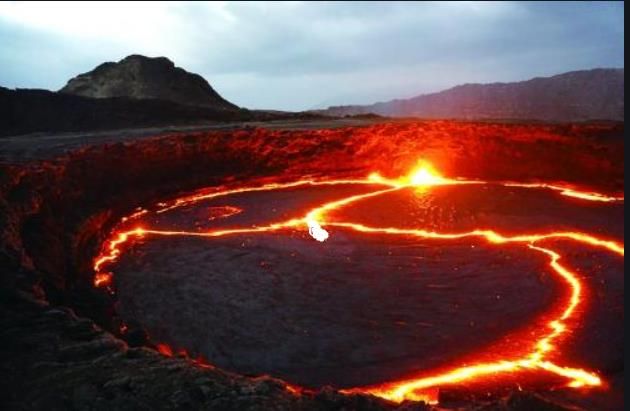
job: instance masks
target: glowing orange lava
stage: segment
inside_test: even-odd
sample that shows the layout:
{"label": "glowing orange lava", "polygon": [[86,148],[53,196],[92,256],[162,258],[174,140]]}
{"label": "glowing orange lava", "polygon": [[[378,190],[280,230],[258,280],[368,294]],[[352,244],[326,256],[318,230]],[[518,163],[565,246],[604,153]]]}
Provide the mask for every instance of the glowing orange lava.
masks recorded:
{"label": "glowing orange lava", "polygon": [[[256,187],[243,187],[193,195],[181,198],[169,203],[160,203],[156,214],[206,199],[246,192],[278,190],[295,187],[306,186],[353,184],[374,185],[381,187],[367,193],[350,196],[323,204],[310,210],[303,218],[279,222],[259,227],[222,229],[201,232],[189,231],[165,231],[138,227],[131,230],[114,232],[111,239],[105,243],[101,252],[94,260],[94,286],[110,285],[112,278],[111,272],[103,270],[104,266],[115,262],[120,256],[123,246],[130,238],[149,235],[215,237],[237,234],[267,232],[290,228],[304,228],[333,226],[364,233],[412,236],[424,239],[452,240],[477,237],[484,239],[490,244],[519,243],[547,257],[549,266],[566,288],[568,297],[562,300],[561,309],[548,314],[549,320],[546,327],[535,340],[524,341],[532,347],[526,356],[507,357],[492,361],[455,366],[445,371],[424,373],[416,377],[400,381],[386,382],[377,386],[361,387],[343,390],[347,393],[367,393],[397,402],[408,399],[436,402],[439,387],[467,381],[475,381],[491,376],[513,374],[528,370],[547,372],[566,379],[569,387],[598,386],[603,383],[598,375],[588,370],[560,365],[548,359],[551,353],[557,353],[559,342],[570,333],[573,319],[578,307],[584,301],[584,286],[576,273],[561,262],[562,257],[558,252],[542,246],[540,242],[551,239],[565,239],[610,251],[624,257],[624,245],[613,240],[603,239],[587,233],[564,231],[507,236],[493,230],[479,229],[466,232],[441,233],[414,228],[374,227],[348,222],[326,222],[326,214],[349,204],[409,187],[425,187],[448,184],[495,184],[540,189],[550,189],[581,200],[610,202],[623,201],[623,197],[613,197],[598,193],[580,191],[559,185],[540,183],[492,182],[443,178],[429,163],[422,162],[409,175],[395,180],[387,179],[374,172],[366,179],[331,180],[325,181],[303,180],[286,183],[274,183]],[[165,345],[159,345],[158,350],[166,355],[172,355],[172,349]],[[300,387],[286,385],[289,392],[300,393]],[[146,213],[142,209],[127,219]]]}
{"label": "glowing orange lava", "polygon": [[432,165],[427,162],[423,161],[419,161],[415,170],[411,172],[408,178],[408,184],[415,186],[426,186],[437,185],[445,183],[450,180],[446,179],[437,172]]}
{"label": "glowing orange lava", "polygon": [[551,190],[558,191],[563,195],[580,199],[592,201],[607,202],[620,202],[624,201],[624,196],[612,196],[590,191],[581,191],[573,188],[555,184],[539,183],[526,183],[506,182],[502,184],[506,186],[529,188],[546,188]]}
{"label": "glowing orange lava", "polygon": [[233,215],[241,213],[243,210],[237,207],[229,206],[223,206],[219,207],[210,207],[209,212],[208,220],[214,220],[229,217]]}

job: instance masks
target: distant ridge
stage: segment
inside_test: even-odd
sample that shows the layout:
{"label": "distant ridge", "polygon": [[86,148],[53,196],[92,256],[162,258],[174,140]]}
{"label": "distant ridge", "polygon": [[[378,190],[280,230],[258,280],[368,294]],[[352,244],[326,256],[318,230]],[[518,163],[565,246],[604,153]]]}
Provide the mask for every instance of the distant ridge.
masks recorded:
{"label": "distant ridge", "polygon": [[461,119],[514,119],[551,121],[624,120],[624,68],[599,68],[597,69],[569,72],[549,77],[540,77],[521,82],[482,84],[464,84],[436,93],[421,95],[408,99],[400,99],[367,105],[332,106],[324,110],[317,110],[313,112],[334,116],[340,116],[372,113],[385,116],[398,117],[444,118]]}
{"label": "distant ridge", "polygon": [[180,104],[226,110],[238,110],[237,106],[231,103],[219,95],[202,76],[187,71],[174,65],[172,61],[165,57],[152,58],[139,55],[131,55],[116,63],[110,62],[103,63],[90,72],[81,74],[71,79],[59,92],[65,94],[71,94],[86,97],[98,98],[125,97],[136,99],[155,99],[169,101]]}

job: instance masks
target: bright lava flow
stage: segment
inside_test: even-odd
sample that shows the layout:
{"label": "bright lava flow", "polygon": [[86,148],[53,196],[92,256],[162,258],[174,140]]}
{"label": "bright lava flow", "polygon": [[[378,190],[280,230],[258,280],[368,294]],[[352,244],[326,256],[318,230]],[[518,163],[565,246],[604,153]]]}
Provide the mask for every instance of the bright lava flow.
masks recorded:
{"label": "bright lava flow", "polygon": [[[385,382],[376,386],[360,387],[342,390],[346,393],[367,393],[393,401],[420,400],[436,403],[435,389],[443,386],[480,380],[487,377],[533,370],[547,372],[566,379],[566,385],[570,387],[600,386],[604,383],[597,374],[588,370],[566,366],[549,360],[550,354],[558,349],[558,343],[562,336],[570,333],[571,320],[584,298],[584,286],[576,273],[562,263],[562,254],[537,243],[549,239],[566,239],[606,250],[624,257],[624,244],[613,240],[604,239],[582,232],[564,231],[506,236],[492,230],[480,229],[467,232],[442,233],[418,229],[367,226],[350,222],[326,222],[327,213],[358,201],[410,187],[426,188],[437,185],[470,184],[498,184],[506,186],[553,190],[565,195],[588,201],[623,202],[623,197],[616,197],[594,192],[585,192],[559,185],[542,183],[492,182],[473,180],[450,179],[442,176],[427,162],[419,162],[417,168],[407,176],[396,179],[387,179],[374,172],[367,179],[313,180],[302,180],[286,183],[273,183],[255,187],[244,187],[184,197],[168,203],[159,203],[159,213],[203,200],[245,192],[268,191],[305,186],[330,186],[346,184],[378,185],[384,187],[371,192],[351,196],[323,204],[309,211],[304,217],[257,227],[221,229],[202,232],[190,231],[165,231],[142,227],[125,231],[115,230],[109,240],[104,243],[101,253],[94,260],[94,285],[98,287],[111,287],[113,273],[103,268],[118,260],[127,241],[134,237],[153,236],[180,236],[217,237],[238,234],[268,232],[291,228],[306,228],[317,241],[325,241],[329,234],[323,227],[334,226],[365,233],[412,236],[424,239],[439,239],[443,240],[479,237],[484,239],[490,244],[521,243],[547,257],[549,266],[565,286],[568,297],[562,303],[562,310],[552,312],[546,330],[534,341],[528,354],[515,358],[507,357],[494,361],[460,365],[444,371],[423,373],[415,378],[398,381]],[[125,218],[123,222],[134,219],[148,211],[141,210]],[[300,387],[286,385],[289,391],[299,393]],[[235,213],[240,211],[232,208],[228,213]]]}

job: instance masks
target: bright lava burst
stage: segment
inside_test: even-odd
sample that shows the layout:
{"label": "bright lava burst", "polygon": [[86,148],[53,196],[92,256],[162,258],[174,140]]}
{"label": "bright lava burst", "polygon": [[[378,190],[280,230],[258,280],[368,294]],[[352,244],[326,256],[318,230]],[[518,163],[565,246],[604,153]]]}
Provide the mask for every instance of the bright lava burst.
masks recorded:
{"label": "bright lava burst", "polygon": [[409,184],[415,186],[428,186],[444,184],[449,182],[449,180],[443,177],[434,169],[432,165],[428,163],[423,161],[419,161],[416,170],[412,172],[408,178]]}
{"label": "bright lava burst", "polygon": [[[203,232],[187,231],[165,231],[139,227],[128,231],[115,231],[94,261],[94,285],[98,287],[111,287],[113,274],[103,267],[118,260],[122,252],[122,246],[131,238],[151,235],[168,236],[218,237],[227,235],[276,231],[289,228],[306,227],[316,240],[325,241],[330,234],[321,226],[335,226],[363,233],[370,233],[411,236],[426,239],[439,239],[443,240],[482,237],[490,244],[521,243],[547,257],[549,266],[565,285],[569,295],[563,303],[563,309],[551,315],[547,331],[534,341],[528,354],[517,358],[504,358],[494,361],[463,365],[444,371],[423,374],[417,377],[399,381],[386,382],[377,386],[361,387],[341,390],[346,393],[367,393],[397,402],[412,400],[437,401],[436,389],[443,386],[480,380],[485,377],[516,373],[528,370],[544,371],[566,379],[568,387],[600,386],[603,382],[598,375],[588,370],[560,365],[549,360],[550,353],[558,350],[557,345],[561,336],[570,333],[570,320],[583,300],[584,286],[575,272],[561,263],[562,256],[557,252],[536,243],[549,239],[566,239],[607,250],[620,256],[624,257],[624,245],[615,241],[596,237],[587,233],[567,231],[507,236],[491,230],[477,230],[455,233],[441,233],[419,229],[408,229],[388,227],[374,227],[348,222],[326,222],[326,214],[355,202],[409,187],[423,188],[438,185],[461,184],[496,184],[507,186],[554,190],[563,195],[589,201],[618,202],[624,201],[623,197],[615,197],[593,192],[584,192],[565,186],[543,183],[493,182],[474,180],[451,179],[441,176],[428,162],[419,162],[417,168],[405,177],[392,180],[373,173],[366,179],[322,180],[303,180],[287,183],[274,183],[256,187],[245,187],[180,198],[169,203],[160,203],[156,214],[203,200],[245,192],[268,191],[305,186],[330,186],[346,184],[380,185],[385,187],[371,192],[351,196],[323,204],[309,211],[304,217],[251,228],[237,228],[213,230]],[[122,220],[127,221],[146,213],[146,210],[140,210]],[[299,387],[287,385],[289,391],[299,394]],[[172,352],[168,346],[161,345],[160,352]],[[233,209],[228,211],[234,213],[240,210]]]}

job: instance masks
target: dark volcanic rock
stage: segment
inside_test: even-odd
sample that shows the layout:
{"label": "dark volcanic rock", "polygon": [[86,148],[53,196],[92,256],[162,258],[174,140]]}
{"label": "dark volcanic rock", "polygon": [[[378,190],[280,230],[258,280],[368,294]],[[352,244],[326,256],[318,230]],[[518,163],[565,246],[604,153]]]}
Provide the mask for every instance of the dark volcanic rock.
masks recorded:
{"label": "dark volcanic rock", "polygon": [[527,392],[515,392],[503,400],[495,402],[479,409],[482,411],[528,411],[532,410],[545,411],[580,411],[582,408],[561,405],[536,394]]}
{"label": "dark volcanic rock", "polygon": [[550,121],[617,120],[624,120],[624,68],[620,69],[598,69],[570,72],[550,77],[542,77],[514,83],[464,84],[441,92],[417,96],[409,99],[400,99],[368,105],[330,107],[320,113],[331,115],[352,115],[368,113],[397,117],[415,116],[425,118],[492,119],[520,119]]}
{"label": "dark volcanic rock", "polygon": [[204,78],[197,74],[190,73],[183,69],[175,66],[173,62],[164,57],[151,58],[139,55],[130,55],[117,63],[107,62],[100,65],[93,70],[79,75],[70,80],[59,92],[63,93],[96,98],[121,97],[128,97],[138,99],[157,99],[170,101],[182,104],[228,110],[235,110],[239,108],[221,97]]}
{"label": "dark volcanic rock", "polygon": [[[66,309],[39,307],[15,301],[10,309],[4,300],[0,306],[0,324],[3,330],[3,340],[0,344],[0,372],[3,377],[0,384],[0,408],[7,410],[95,410],[216,409],[225,410],[236,409],[303,410],[366,409],[376,410],[395,409],[395,405],[376,398],[364,396],[345,396],[334,391],[324,395],[307,394],[299,396],[290,393],[281,381],[269,377],[247,378],[226,373],[211,367],[199,367],[187,358],[167,358],[152,350],[141,348],[129,348],[121,341],[97,327],[90,321],[79,318],[71,311]],[[20,386],[25,389],[13,389]]]}
{"label": "dark volcanic rock", "polygon": [[[421,402],[406,402],[396,404],[366,395],[344,395],[329,387],[316,392],[290,393],[282,381],[269,377],[248,378],[224,372],[212,367],[201,367],[185,357],[165,357],[148,348],[131,348],[86,320],[76,316],[71,310],[32,305],[27,303],[2,299],[0,303],[0,326],[3,331],[3,338],[0,343],[0,408],[4,410],[266,410],[369,410],[428,411],[436,409]],[[463,410],[479,409],[503,411],[524,410],[575,411],[575,408],[566,408],[540,396],[525,393],[513,395],[503,400],[474,404],[456,409]],[[87,340],[81,329],[89,326],[93,331],[93,336]],[[63,351],[74,350],[75,356],[62,356]],[[111,349],[114,341],[118,349]]]}
{"label": "dark volcanic rock", "polygon": [[35,89],[24,89],[12,90],[0,87],[0,136],[25,134],[35,132],[79,131],[146,127],[153,126],[207,124],[217,122],[253,120],[255,114],[245,109],[229,110],[203,106],[191,106],[164,100],[152,99],[139,100],[127,97],[93,98]]}

